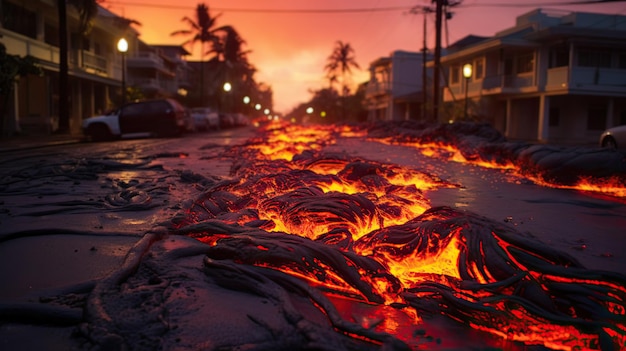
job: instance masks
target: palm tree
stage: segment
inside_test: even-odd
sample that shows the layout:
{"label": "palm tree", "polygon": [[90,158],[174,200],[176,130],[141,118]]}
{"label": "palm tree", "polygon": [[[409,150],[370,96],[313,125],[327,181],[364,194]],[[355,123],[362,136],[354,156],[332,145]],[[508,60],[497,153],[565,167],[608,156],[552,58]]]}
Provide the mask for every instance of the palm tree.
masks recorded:
{"label": "palm tree", "polygon": [[327,58],[328,64],[324,67],[332,89],[332,84],[338,81],[338,73],[340,73],[342,80],[342,95],[346,95],[347,91],[346,74],[351,74],[351,68],[361,69],[360,68],[355,59],[354,50],[349,43],[344,43],[341,41],[337,41],[331,55]]}
{"label": "palm tree", "polygon": [[332,53],[327,59],[328,63],[325,67],[329,81],[330,89],[332,89],[333,84],[337,81],[338,73],[340,73],[342,78],[341,82],[342,86],[341,96],[342,116],[345,120],[345,98],[349,91],[346,80],[346,74],[351,74],[351,68],[353,67],[359,69],[360,68],[355,59],[354,50],[349,43],[344,43],[341,41],[337,41]]}
{"label": "palm tree", "polygon": [[[195,20],[186,16],[182,18],[182,22],[185,22],[190,28],[188,29],[175,31],[170,34],[173,36],[181,35],[192,36],[182,44],[185,45],[192,45],[197,42],[201,42],[201,60],[200,64],[201,70],[200,97],[201,101],[204,97],[204,56],[209,52],[211,52],[219,39],[217,33],[219,29],[215,28],[217,20],[221,15],[220,13],[213,18],[210,14],[208,6],[203,3],[197,5],[195,12]],[[205,52],[205,44],[208,43],[211,45],[211,50]]]}
{"label": "palm tree", "polygon": [[59,22],[59,58],[60,62],[59,67],[59,132],[65,132],[69,131],[70,118],[69,113],[69,92],[68,77],[69,73],[68,58],[68,51],[69,47],[68,42],[67,9],[67,3],[76,8],[79,13],[79,27],[77,31],[82,37],[90,32],[93,21],[98,11],[98,4],[99,0],[57,0],[57,7]]}

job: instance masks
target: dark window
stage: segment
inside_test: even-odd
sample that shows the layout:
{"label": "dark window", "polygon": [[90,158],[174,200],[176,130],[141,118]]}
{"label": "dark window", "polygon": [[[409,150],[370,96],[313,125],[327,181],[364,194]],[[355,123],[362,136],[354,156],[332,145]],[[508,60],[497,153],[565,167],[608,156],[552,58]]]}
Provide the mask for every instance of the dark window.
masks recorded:
{"label": "dark window", "polygon": [[622,51],[623,52],[618,53],[618,68],[621,69],[626,69],[626,52]]}
{"label": "dark window", "polygon": [[587,130],[600,131],[606,129],[606,121],[607,111],[606,107],[600,106],[590,106],[588,110],[587,123]]}
{"label": "dark window", "polygon": [[504,61],[504,75],[512,75],[514,72],[513,58],[509,57],[506,57]]}
{"label": "dark window", "polygon": [[584,67],[594,67],[611,68],[611,52],[607,50],[594,49],[588,48],[582,48],[578,54],[578,65]]}
{"label": "dark window", "polygon": [[560,122],[560,109],[555,107],[551,107],[549,110],[549,126],[554,127],[555,127],[559,126]]}
{"label": "dark window", "polygon": [[59,45],[59,32],[58,28],[48,23],[45,24],[44,35],[44,40],[47,44],[52,45],[58,47]]}
{"label": "dark window", "polygon": [[532,72],[534,69],[534,55],[531,53],[527,54],[526,54],[518,56],[517,61],[517,73],[525,73]]}
{"label": "dark window", "polygon": [[36,39],[36,16],[35,12],[30,11],[23,7],[3,0],[2,5],[2,25],[5,29]]}
{"label": "dark window", "polygon": [[458,66],[452,66],[450,69],[450,83],[451,85],[458,84],[460,80],[460,67]]}
{"label": "dark window", "polygon": [[139,103],[137,104],[132,104],[124,107],[122,113],[124,115],[138,115],[142,113],[145,109],[145,103]]}
{"label": "dark window", "polygon": [[476,79],[480,79],[484,78],[484,60],[482,59],[477,59],[475,62],[474,72],[474,76]]}
{"label": "dark window", "polygon": [[567,47],[561,46],[560,47],[556,47],[551,50],[550,55],[550,62],[549,67],[551,68],[569,66],[569,51]]}

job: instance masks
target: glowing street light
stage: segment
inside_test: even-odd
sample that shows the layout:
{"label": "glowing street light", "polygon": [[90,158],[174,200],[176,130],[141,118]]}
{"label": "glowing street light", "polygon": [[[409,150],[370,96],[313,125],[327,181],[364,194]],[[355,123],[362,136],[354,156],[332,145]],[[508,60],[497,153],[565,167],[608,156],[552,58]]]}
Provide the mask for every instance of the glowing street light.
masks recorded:
{"label": "glowing street light", "polygon": [[227,92],[230,92],[232,90],[232,86],[231,83],[227,82],[225,82],[223,86],[223,90]]}
{"label": "glowing street light", "polygon": [[129,46],[127,41],[125,38],[121,38],[117,43],[117,47],[118,51],[122,54],[122,104],[125,104],[126,100],[126,64],[125,59],[126,53],[128,50],[128,46]]}
{"label": "glowing street light", "polygon": [[306,113],[310,114],[314,112],[314,111],[313,107],[309,107],[306,109]]}
{"label": "glowing street light", "polygon": [[244,98],[243,96],[243,101],[245,104],[249,104],[251,100],[249,96],[245,96]]}
{"label": "glowing street light", "polygon": [[264,114],[269,115],[270,113],[270,109],[266,108],[265,110],[264,108]]}
{"label": "glowing street light", "polygon": [[464,116],[464,120],[468,120],[468,96],[469,80],[472,76],[473,70],[472,64],[468,63],[463,66],[463,76],[465,79],[465,101]]}
{"label": "glowing street light", "polygon": [[255,106],[256,111],[257,110],[261,110],[262,107],[261,104],[257,103]]}

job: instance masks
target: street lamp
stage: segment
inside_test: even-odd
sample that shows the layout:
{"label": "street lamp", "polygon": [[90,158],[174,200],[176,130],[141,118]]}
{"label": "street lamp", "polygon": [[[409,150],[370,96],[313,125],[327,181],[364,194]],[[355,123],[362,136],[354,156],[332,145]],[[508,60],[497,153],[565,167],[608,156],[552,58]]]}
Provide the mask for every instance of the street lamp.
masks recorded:
{"label": "street lamp", "polygon": [[225,82],[223,86],[223,90],[226,92],[230,92],[232,90],[232,86],[231,83],[227,82]]}
{"label": "street lamp", "polygon": [[244,98],[243,96],[243,100],[244,104],[249,104],[251,100],[249,96],[245,96]]}
{"label": "street lamp", "polygon": [[466,63],[463,67],[463,76],[465,79],[465,101],[464,116],[464,120],[468,120],[468,94],[469,80],[472,76],[473,70],[472,66],[470,63]]}
{"label": "street lamp", "polygon": [[126,64],[125,59],[126,53],[128,50],[128,43],[126,39],[125,38],[121,38],[117,43],[117,47],[118,51],[122,54],[122,105],[125,104],[126,100]]}

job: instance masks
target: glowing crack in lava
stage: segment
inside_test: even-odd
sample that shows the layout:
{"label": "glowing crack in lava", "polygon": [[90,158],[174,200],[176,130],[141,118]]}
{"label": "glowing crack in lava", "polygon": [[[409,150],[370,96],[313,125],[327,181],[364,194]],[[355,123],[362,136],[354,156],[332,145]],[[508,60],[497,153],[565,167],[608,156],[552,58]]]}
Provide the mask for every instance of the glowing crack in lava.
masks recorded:
{"label": "glowing crack in lava", "polygon": [[[620,274],[586,269],[573,258],[511,228],[478,215],[445,207],[432,208],[425,194],[430,189],[456,186],[424,172],[339,154],[322,153],[320,146],[333,142],[333,128],[280,127],[265,129],[265,135],[232,152],[244,156],[233,168],[233,178],[216,184],[204,193],[180,216],[174,219],[174,232],[190,236],[210,245],[206,263],[210,267],[227,263],[243,267],[254,267],[269,275],[279,272],[295,277],[310,287],[324,293],[341,313],[350,304],[364,303],[374,309],[391,309],[405,317],[362,322],[367,318],[352,315],[352,319],[375,331],[387,333],[419,350],[419,335],[403,332],[399,324],[421,325],[427,316],[444,316],[463,325],[505,340],[562,350],[619,349],[626,346],[626,277]],[[364,332],[345,329],[334,322],[336,329],[353,337],[375,341],[373,337]],[[318,298],[314,303],[335,318]]]}
{"label": "glowing crack in lava", "polygon": [[401,126],[404,128],[395,128],[391,122],[383,132],[369,138],[382,143],[408,146],[418,149],[423,155],[456,162],[473,164],[481,167],[505,170],[542,186],[577,190],[608,195],[619,199],[626,198],[626,155],[620,152],[590,148],[580,148],[535,144],[527,144],[519,142],[507,142],[501,134],[487,124],[457,123],[448,124]]}

